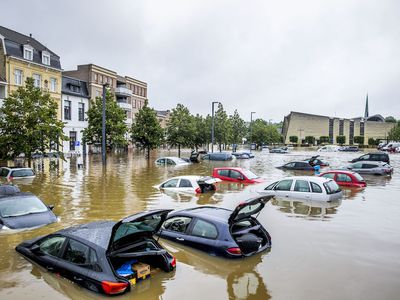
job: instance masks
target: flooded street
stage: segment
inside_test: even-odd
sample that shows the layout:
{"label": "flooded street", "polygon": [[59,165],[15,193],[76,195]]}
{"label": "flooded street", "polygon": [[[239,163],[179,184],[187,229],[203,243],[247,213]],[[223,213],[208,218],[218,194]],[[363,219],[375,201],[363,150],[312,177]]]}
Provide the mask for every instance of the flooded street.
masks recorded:
{"label": "flooded street", "polygon": [[[273,238],[271,251],[245,259],[231,260],[209,256],[205,253],[160,239],[163,246],[178,259],[176,271],[169,273],[159,272],[149,279],[138,283],[131,292],[117,298],[120,299],[338,299],[400,299],[400,154],[390,156],[394,172],[393,177],[365,176],[368,186],[364,189],[344,189],[344,199],[335,203],[303,202],[275,199],[264,207],[258,218]],[[294,174],[274,168],[292,160],[306,158],[316,153],[311,151],[294,151],[289,154],[270,154],[266,152],[255,152],[255,159],[230,162],[207,162],[178,167],[162,167],[154,165],[154,160],[160,155],[176,155],[175,151],[152,152],[152,157],[148,162],[142,154],[133,153],[110,156],[107,162],[107,168],[103,169],[100,156],[88,156],[84,168],[78,170],[75,159],[36,162],[37,177],[30,183],[18,183],[21,190],[34,193],[46,203],[55,205],[54,211],[59,218],[59,222],[42,228],[18,232],[12,231],[0,233],[0,299],[86,299],[107,298],[90,292],[27,261],[13,249],[24,240],[47,234],[68,226],[104,219],[118,220],[136,212],[157,208],[181,209],[201,205],[214,205],[233,209],[241,201],[256,195],[256,191],[266,186],[269,182]],[[267,180],[265,184],[245,186],[233,183],[220,183],[217,192],[198,196],[185,194],[163,193],[152,187],[168,178],[180,175],[211,175],[214,166],[238,166],[249,169]],[[345,165],[351,158],[359,157],[362,153],[322,153],[322,157],[334,167]],[[188,156],[190,152],[184,152],[182,156]]]}

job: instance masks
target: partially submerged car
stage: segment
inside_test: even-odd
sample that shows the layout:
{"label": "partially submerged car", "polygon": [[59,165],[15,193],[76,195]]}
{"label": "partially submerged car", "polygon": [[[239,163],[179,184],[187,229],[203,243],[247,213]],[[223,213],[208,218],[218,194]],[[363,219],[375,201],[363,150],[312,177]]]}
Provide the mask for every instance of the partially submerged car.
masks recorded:
{"label": "partially submerged car", "polygon": [[174,166],[172,165],[178,166],[189,165],[190,163],[178,157],[160,157],[162,158],[158,158],[155,162],[156,165],[167,166]]}
{"label": "partially submerged car", "polygon": [[192,175],[190,176],[180,176],[169,179],[158,185],[154,186],[155,188],[166,191],[183,192],[190,193],[194,193],[198,194],[216,190],[216,183],[222,180],[208,176],[196,176]]}
{"label": "partially submerged car", "polygon": [[352,187],[366,187],[366,183],[363,177],[359,174],[355,172],[342,170],[333,170],[322,173],[318,176],[328,178],[335,180],[336,183],[341,186]]}
{"label": "partially submerged car", "polygon": [[343,146],[341,147],[337,150],[344,152],[357,152],[359,151],[359,147],[357,146]]}
{"label": "partially submerged car", "polygon": [[163,238],[207,252],[212,255],[217,256],[222,256],[230,258],[237,258],[250,256],[268,249],[271,247],[271,237],[267,231],[253,215],[256,215],[263,209],[265,205],[273,196],[262,196],[242,202],[232,211],[224,208],[209,206],[202,206],[174,212],[169,214],[161,229],[158,234]]}
{"label": "partially submerged car", "polygon": [[199,163],[201,158],[206,154],[208,153],[207,151],[203,150],[198,151],[194,150],[192,150],[189,158],[184,160],[194,163]]}
{"label": "partially submerged car", "polygon": [[324,146],[323,146],[317,149],[318,152],[335,152],[339,151],[339,148],[341,147],[334,145],[326,145]]}
{"label": "partially submerged car", "polygon": [[0,230],[13,229],[23,229],[43,226],[57,221],[57,217],[51,210],[55,207],[52,205],[46,206],[40,199],[31,193],[22,193],[17,187],[9,185],[0,185]]}
{"label": "partially submerged car", "polygon": [[230,161],[236,159],[231,153],[221,152],[217,152],[213,153],[209,153],[203,156],[202,158],[203,160],[218,161]]}
{"label": "partially submerged car", "polygon": [[66,278],[92,291],[109,295],[120,294],[128,291],[136,284],[136,280],[147,276],[152,268],[159,268],[166,272],[174,270],[176,266],[176,259],[171,255],[153,238],[153,234],[159,230],[167,215],[171,210],[160,209],[134,214],[118,222],[110,221],[104,221],[94,222],[64,229],[48,235],[23,242],[16,247],[17,251],[28,259],[40,265],[48,270]]}
{"label": "partially submerged car", "polygon": [[293,161],[288,163],[287,163],[284,165],[278,167],[276,168],[287,170],[301,170],[310,171],[314,171],[314,167],[310,165],[310,163],[306,161]]}
{"label": "partially submerged car", "polygon": [[35,177],[35,173],[31,168],[19,167],[1,167],[0,170],[0,177],[4,178],[8,181],[16,180],[17,179],[32,179]]}
{"label": "partially submerged car", "polygon": [[391,175],[393,172],[393,168],[388,164],[384,162],[370,161],[359,161],[340,168],[338,169],[350,170],[359,173],[363,174],[380,175]]}
{"label": "partially submerged car", "polygon": [[316,155],[304,160],[306,162],[307,162],[312,166],[318,165],[322,167],[329,166],[329,163],[319,158],[320,156],[321,155]]}
{"label": "partially submerged car", "polygon": [[269,184],[264,190],[258,191],[259,194],[264,195],[273,195],[282,198],[292,198],[305,200],[328,201],[332,201],[340,199],[343,195],[342,191],[338,185],[334,180],[322,177],[308,176],[296,176],[294,177],[287,177],[281,180]]}
{"label": "partially submerged car", "polygon": [[215,178],[218,178],[224,181],[228,181],[244,183],[259,183],[264,182],[264,179],[260,178],[259,176],[248,170],[242,168],[230,167],[224,167],[220,168],[214,168],[213,171],[213,175],[211,175]]}
{"label": "partially submerged car", "polygon": [[238,159],[248,159],[253,158],[255,157],[253,153],[249,151],[235,151],[237,152],[232,152],[232,155],[236,157]]}
{"label": "partially submerged car", "polygon": [[291,151],[287,148],[289,147],[281,147],[277,148],[273,148],[269,150],[269,153],[273,153],[284,154],[288,153]]}
{"label": "partially submerged car", "polygon": [[354,163],[360,161],[379,161],[384,162],[388,164],[390,164],[390,159],[388,154],[384,152],[372,152],[363,155],[350,161],[352,163]]}

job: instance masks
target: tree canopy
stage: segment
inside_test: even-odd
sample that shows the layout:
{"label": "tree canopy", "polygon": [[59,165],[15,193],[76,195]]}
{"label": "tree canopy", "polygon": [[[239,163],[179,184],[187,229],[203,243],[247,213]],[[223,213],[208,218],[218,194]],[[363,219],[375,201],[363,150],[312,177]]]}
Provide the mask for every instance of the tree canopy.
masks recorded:
{"label": "tree canopy", "polygon": [[277,129],[274,125],[270,124],[269,124],[264,120],[261,119],[257,119],[251,124],[252,128],[252,137],[249,139],[254,142],[259,146],[263,144],[267,144],[276,143],[280,142],[281,138],[281,137]]}
{"label": "tree canopy", "polygon": [[234,144],[239,144],[241,143],[243,138],[247,135],[248,130],[245,122],[240,116],[237,110],[235,110],[233,115],[229,116],[229,120],[231,128],[231,134],[230,141]]}

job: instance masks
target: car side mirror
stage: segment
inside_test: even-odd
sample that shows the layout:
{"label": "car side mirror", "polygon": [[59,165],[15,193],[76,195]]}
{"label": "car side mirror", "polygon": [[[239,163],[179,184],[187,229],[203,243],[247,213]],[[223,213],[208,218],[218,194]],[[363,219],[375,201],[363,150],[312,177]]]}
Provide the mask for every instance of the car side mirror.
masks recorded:
{"label": "car side mirror", "polygon": [[51,205],[48,205],[48,208],[51,210],[53,210],[55,206],[53,204],[49,204]]}
{"label": "car side mirror", "polygon": [[354,168],[351,166],[348,167],[349,171],[350,170]]}
{"label": "car side mirror", "polygon": [[37,255],[43,255],[43,252],[41,250],[39,245],[37,244],[34,245],[30,248],[31,252]]}

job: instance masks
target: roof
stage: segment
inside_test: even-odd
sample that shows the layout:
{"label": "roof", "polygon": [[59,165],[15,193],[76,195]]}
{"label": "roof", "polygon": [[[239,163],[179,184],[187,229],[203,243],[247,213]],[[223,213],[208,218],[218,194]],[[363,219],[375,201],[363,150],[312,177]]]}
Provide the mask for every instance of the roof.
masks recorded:
{"label": "roof", "polygon": [[84,224],[63,229],[57,232],[58,233],[64,235],[81,239],[88,241],[104,249],[107,249],[109,244],[113,226],[118,222],[110,221],[99,221],[95,222]]}
{"label": "roof", "polygon": [[182,210],[177,213],[184,213],[187,215],[201,217],[205,219],[216,221],[222,223],[228,223],[228,220],[232,213],[232,211],[227,209],[218,207],[210,206],[201,206],[203,207],[198,207]]}
{"label": "roof", "polygon": [[323,177],[311,176],[294,176],[290,177],[286,177],[280,180],[289,180],[287,179],[296,180],[305,180],[319,183],[321,184],[331,180]]}
{"label": "roof", "polygon": [[[37,63],[46,67],[52,67],[61,70],[60,57],[41,43],[31,36],[24,35],[13,30],[0,26],[0,33],[4,38],[4,42],[6,50],[6,54],[10,56],[19,58],[23,59],[23,45],[29,44],[34,50],[33,53],[33,62]],[[50,66],[44,65],[42,62],[42,52],[47,51],[50,55]]]}
{"label": "roof", "polygon": [[78,79],[66,76],[62,76],[62,85],[61,89],[63,94],[66,94],[81,97],[89,98],[89,95],[86,82]]}
{"label": "roof", "polygon": [[232,170],[241,171],[245,171],[247,170],[239,167],[216,167],[218,168],[214,168],[214,170]]}

